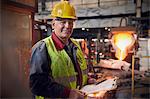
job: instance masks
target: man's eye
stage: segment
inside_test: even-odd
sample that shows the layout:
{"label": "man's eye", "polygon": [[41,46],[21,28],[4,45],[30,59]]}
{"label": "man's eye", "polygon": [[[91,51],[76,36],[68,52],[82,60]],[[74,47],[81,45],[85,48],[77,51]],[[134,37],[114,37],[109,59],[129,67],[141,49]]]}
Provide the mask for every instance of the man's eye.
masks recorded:
{"label": "man's eye", "polygon": [[73,24],[73,22],[69,22],[69,24]]}
{"label": "man's eye", "polygon": [[60,23],[65,24],[65,21],[60,21]]}
{"label": "man's eye", "polygon": [[61,24],[66,24],[67,23],[71,25],[74,23],[71,21],[60,21]]}

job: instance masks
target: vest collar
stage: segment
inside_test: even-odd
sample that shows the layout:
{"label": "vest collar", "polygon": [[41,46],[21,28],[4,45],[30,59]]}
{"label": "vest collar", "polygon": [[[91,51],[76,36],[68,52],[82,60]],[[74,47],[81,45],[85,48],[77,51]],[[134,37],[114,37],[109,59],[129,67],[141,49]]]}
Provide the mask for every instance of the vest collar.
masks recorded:
{"label": "vest collar", "polygon": [[63,44],[63,42],[57,37],[55,33],[52,33],[52,39],[57,50],[62,50],[64,48],[65,44]]}

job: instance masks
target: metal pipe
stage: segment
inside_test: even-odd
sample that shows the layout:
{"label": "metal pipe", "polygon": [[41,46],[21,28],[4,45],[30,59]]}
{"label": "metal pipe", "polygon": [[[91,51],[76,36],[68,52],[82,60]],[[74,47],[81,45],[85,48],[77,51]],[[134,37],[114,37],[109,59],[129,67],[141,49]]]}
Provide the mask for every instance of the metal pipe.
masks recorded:
{"label": "metal pipe", "polygon": [[142,4],[141,0],[136,0],[136,16],[137,18],[141,17],[141,10],[142,6],[141,8]]}
{"label": "metal pipe", "polygon": [[134,61],[135,53],[135,49],[133,49],[132,62],[132,90],[131,88],[132,92],[132,97],[134,97],[134,91],[135,93],[134,86],[134,63],[135,59]]}

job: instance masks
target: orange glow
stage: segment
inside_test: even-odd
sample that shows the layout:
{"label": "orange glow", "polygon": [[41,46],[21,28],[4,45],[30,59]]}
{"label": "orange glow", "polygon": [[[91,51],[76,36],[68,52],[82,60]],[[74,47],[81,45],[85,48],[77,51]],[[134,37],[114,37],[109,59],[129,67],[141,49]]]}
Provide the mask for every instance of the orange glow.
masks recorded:
{"label": "orange glow", "polygon": [[96,93],[94,93],[88,94],[88,98],[91,99],[102,99],[107,91],[103,90],[105,91],[100,91]]}
{"label": "orange glow", "polygon": [[116,58],[118,58],[120,60],[124,60],[126,57],[128,53],[128,49],[130,49],[133,45],[135,41],[134,37],[133,36],[130,32],[122,31],[124,32],[114,34],[113,39],[113,43],[115,47],[116,53],[115,54]]}
{"label": "orange glow", "polygon": [[89,49],[88,51],[86,40],[85,40],[81,42],[81,47],[83,52],[85,56],[86,59],[88,57]]}

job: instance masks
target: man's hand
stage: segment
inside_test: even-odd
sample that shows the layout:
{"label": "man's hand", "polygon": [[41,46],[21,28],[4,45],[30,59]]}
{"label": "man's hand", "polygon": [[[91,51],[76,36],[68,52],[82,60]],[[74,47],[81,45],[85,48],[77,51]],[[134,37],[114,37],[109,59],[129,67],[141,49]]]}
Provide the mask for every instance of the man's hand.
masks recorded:
{"label": "man's hand", "polygon": [[72,89],[70,92],[69,99],[84,99],[85,95],[86,94],[76,89]]}

